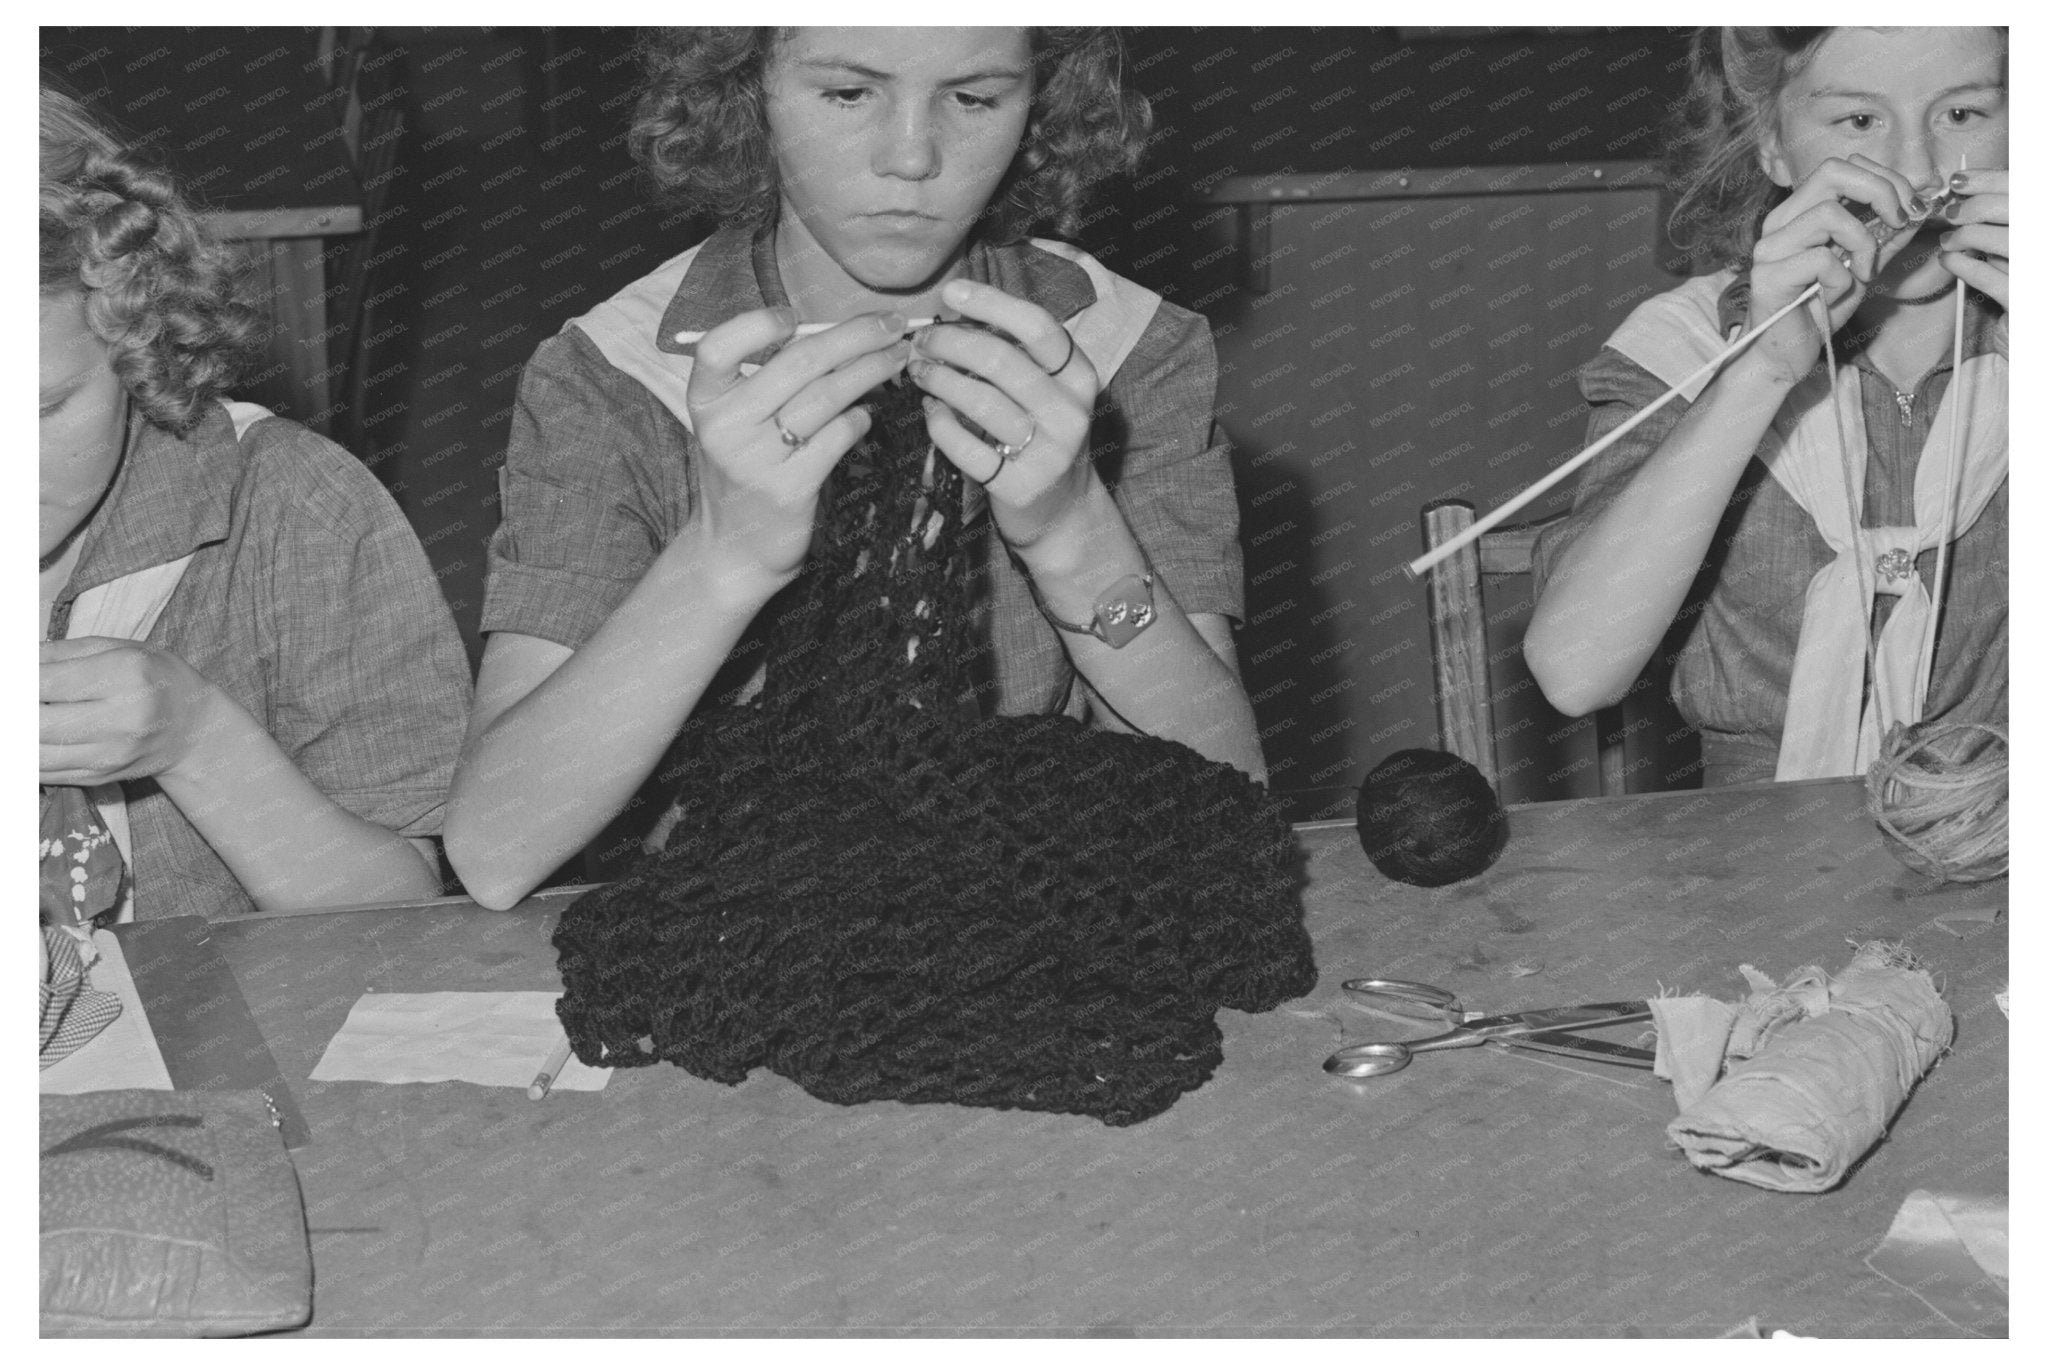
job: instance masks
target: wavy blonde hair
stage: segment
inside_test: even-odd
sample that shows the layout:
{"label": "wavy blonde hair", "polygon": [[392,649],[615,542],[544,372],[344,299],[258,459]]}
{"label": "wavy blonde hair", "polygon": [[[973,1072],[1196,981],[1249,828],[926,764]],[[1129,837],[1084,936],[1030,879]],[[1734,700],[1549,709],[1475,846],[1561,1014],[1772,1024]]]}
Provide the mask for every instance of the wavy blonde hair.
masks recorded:
{"label": "wavy blonde hair", "polygon": [[[663,28],[644,31],[636,50],[644,72],[628,142],[632,153],[651,179],[662,202],[690,213],[709,213],[726,222],[759,227],[775,218],[779,187],[765,110],[764,76],[782,32],[774,28]],[[1149,102],[1122,84],[1123,44],[1112,28],[1034,28],[1029,30],[1035,85],[1027,127],[1011,167],[983,214],[983,234],[996,244],[1017,240],[1040,228],[1068,238],[1079,233],[1088,196],[1097,184],[1135,168],[1152,123]]]}
{"label": "wavy blonde hair", "polygon": [[85,295],[87,324],[109,348],[111,367],[144,418],[182,437],[198,424],[207,402],[224,391],[259,339],[258,317],[244,295],[240,270],[232,253],[208,234],[165,172],[147,164],[122,144],[76,100],[44,83],[40,103],[40,287],[45,292],[79,289]]}

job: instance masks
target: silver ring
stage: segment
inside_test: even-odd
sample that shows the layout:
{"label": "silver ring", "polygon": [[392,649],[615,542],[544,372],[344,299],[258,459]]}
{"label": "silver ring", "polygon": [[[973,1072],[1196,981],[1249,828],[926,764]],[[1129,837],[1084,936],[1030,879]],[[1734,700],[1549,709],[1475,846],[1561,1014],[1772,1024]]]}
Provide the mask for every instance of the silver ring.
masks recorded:
{"label": "silver ring", "polygon": [[806,442],[808,438],[799,436],[784,425],[779,413],[772,414],[770,419],[785,446],[792,450],[802,447]]}
{"label": "silver ring", "polygon": [[1035,439],[1037,424],[1034,416],[1031,430],[1023,442],[1015,445],[1004,443],[995,443],[992,448],[997,457],[1006,463],[1018,457]]}
{"label": "silver ring", "polygon": [[1049,377],[1055,377],[1064,371],[1071,362],[1076,352],[1077,347],[1073,334],[1062,329],[1064,334],[1069,342],[1069,349],[1066,356],[1059,367],[1047,372]]}

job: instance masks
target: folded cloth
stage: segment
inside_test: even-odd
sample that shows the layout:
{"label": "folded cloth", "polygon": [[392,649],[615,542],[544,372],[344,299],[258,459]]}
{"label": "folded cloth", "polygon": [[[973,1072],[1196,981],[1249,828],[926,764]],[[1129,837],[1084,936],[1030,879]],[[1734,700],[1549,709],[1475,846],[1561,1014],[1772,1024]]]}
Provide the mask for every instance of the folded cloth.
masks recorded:
{"label": "folded cloth", "polygon": [[55,924],[41,925],[43,952],[40,979],[39,1066],[48,1068],[96,1037],[122,1013],[121,1001],[115,993],[90,987],[87,972],[97,957],[89,941],[83,941],[65,928]]}
{"label": "folded cloth", "polygon": [[1953,1017],[1926,973],[1897,945],[1874,941],[1861,946],[1847,968],[1832,979],[1817,967],[1806,967],[1783,986],[1745,965],[1753,992],[1740,1007],[1691,996],[1650,1001],[1658,1026],[1657,1074],[1673,1081],[1680,1112],[1666,1132],[1696,1167],[1769,1189],[1818,1193],[1834,1187],[1883,1134],[1905,1098],[1953,1036]]}
{"label": "folded cloth", "polygon": [[1883,1243],[1864,1258],[1867,1267],[1916,1296],[1950,1324],[1978,1335],[2006,1335],[2009,1315],[2009,1209],[2006,1197],[1913,1190],[1901,1205]]}

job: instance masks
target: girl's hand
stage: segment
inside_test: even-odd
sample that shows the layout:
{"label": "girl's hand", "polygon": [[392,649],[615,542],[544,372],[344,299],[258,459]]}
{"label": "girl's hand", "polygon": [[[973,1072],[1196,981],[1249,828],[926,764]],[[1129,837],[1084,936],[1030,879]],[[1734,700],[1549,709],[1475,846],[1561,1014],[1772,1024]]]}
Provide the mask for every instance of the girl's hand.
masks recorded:
{"label": "girl's hand", "polygon": [[1951,176],[1951,186],[1961,197],[1951,202],[1944,216],[1954,226],[1941,237],[1941,264],[1953,275],[2009,309],[2008,226],[2009,222],[2008,171],[2002,169],[1972,170]]}
{"label": "girl's hand", "polygon": [[688,414],[704,457],[689,517],[728,562],[778,588],[800,569],[812,536],[819,490],[829,471],[869,428],[869,412],[853,405],[863,394],[902,371],[909,354],[901,315],[863,315],[789,344],[750,377],[739,375],[741,359],[793,336],[797,321],[787,309],[743,313],[712,330],[699,343],[686,394]]}
{"label": "girl's hand", "polygon": [[[1839,329],[1862,304],[1871,281],[1912,241],[1912,234],[1904,230],[1925,207],[1913,186],[1894,171],[1858,154],[1847,160],[1829,158],[1766,217],[1752,257],[1748,326],[1755,327],[1818,282],[1832,329]],[[1811,370],[1823,342],[1809,311],[1802,308],[1778,322],[1750,347],[1751,363],[1765,365],[1786,383],[1796,383]],[[1895,232],[1884,245],[1847,204],[1866,204]],[[1835,256],[1835,246],[1847,252],[1847,264]]]}
{"label": "girl's hand", "polygon": [[53,785],[84,786],[173,773],[202,747],[212,723],[212,707],[226,697],[176,654],[142,642],[101,637],[82,637],[42,644],[40,662],[40,782]]}
{"label": "girl's hand", "polygon": [[[1087,491],[1096,471],[1085,451],[1100,380],[1065,328],[1041,308],[984,284],[959,279],[944,286],[942,300],[966,317],[1001,330],[1017,343],[973,328],[936,325],[916,338],[909,376],[931,396],[925,402],[927,428],[936,445],[963,474],[984,485],[996,525],[1009,546],[1021,551],[1038,542]],[[978,438],[963,425],[964,416],[991,438]],[[1006,459],[991,442],[1002,442],[1014,452]]]}

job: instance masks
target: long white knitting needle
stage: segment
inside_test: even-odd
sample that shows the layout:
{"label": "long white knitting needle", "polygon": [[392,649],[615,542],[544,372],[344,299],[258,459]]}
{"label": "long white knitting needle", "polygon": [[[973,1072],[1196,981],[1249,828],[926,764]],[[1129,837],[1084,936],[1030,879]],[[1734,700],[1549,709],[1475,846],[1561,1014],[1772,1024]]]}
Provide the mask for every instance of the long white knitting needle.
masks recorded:
{"label": "long white knitting needle", "polygon": [[1700,367],[1599,440],[1571,458],[1448,541],[1403,566],[1410,577],[1419,579],[1422,574],[1475,540],[1594,458],[1683,392],[1687,387],[1711,374],[1755,340],[1771,326],[1818,295],[1821,287],[1817,281],[1791,302],[1736,339]]}
{"label": "long white knitting needle", "polygon": [[[1950,539],[1954,531],[1955,479],[1963,459],[1960,428],[1961,408],[1968,394],[1962,382],[1963,334],[1966,318],[1966,284],[1957,277],[1954,289],[1954,334],[1952,340],[1952,368],[1947,393],[1949,413],[1949,457],[1944,470],[1942,522],[1939,537],[1932,598],[1916,661],[1916,678],[1928,677],[1928,663],[1942,611],[1945,574]],[[1967,170],[1967,157],[1964,153],[1958,170]]]}
{"label": "long white knitting needle", "polygon": [[[794,336],[803,337],[821,333],[839,324],[835,322],[813,322],[800,324],[795,328]],[[693,331],[685,330],[673,334],[672,341],[678,345],[691,345],[699,343],[708,333],[704,331]],[[919,330],[934,324],[940,319],[932,317],[917,317],[908,319],[905,328],[906,332]]]}

